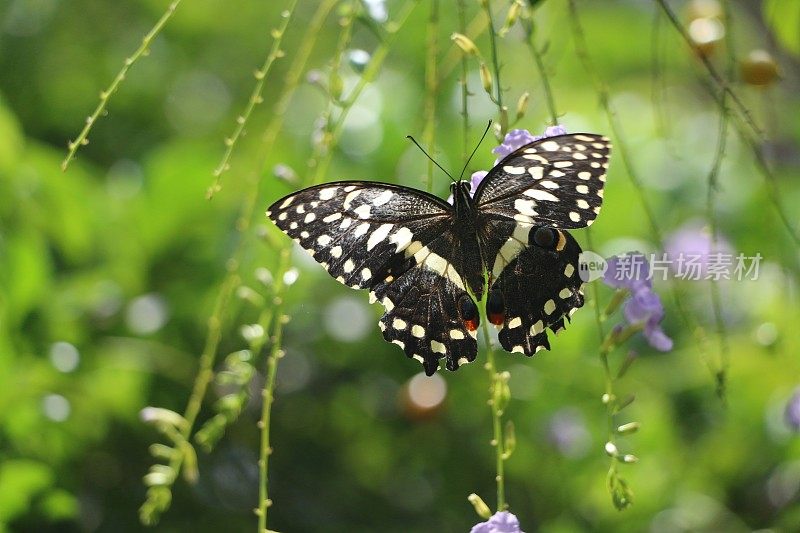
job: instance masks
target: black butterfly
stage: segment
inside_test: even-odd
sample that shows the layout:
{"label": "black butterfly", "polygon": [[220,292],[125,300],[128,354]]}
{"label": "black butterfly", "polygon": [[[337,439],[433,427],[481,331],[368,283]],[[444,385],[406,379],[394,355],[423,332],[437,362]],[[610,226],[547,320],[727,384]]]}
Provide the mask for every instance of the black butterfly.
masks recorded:
{"label": "black butterfly", "polygon": [[611,146],[607,137],[591,134],[569,134],[537,140],[516,150],[491,169],[471,197],[469,181],[452,183],[453,205],[421,190],[379,182],[347,181],[322,184],[289,195],[271,205],[266,215],[313,256],[336,280],[355,289],[370,289],[370,302],[379,301],[386,309],[379,323],[385,339],[399,345],[408,356],[420,360],[427,375],[433,375],[443,357],[450,371],[476,358],[479,312],[475,302],[482,300],[488,278],[486,308],[489,321],[500,328],[499,341],[505,350],[530,355],[550,347],[545,329],[558,333],[572,314],[584,301],[578,263],[581,248],[566,230],[590,225],[599,213]]}

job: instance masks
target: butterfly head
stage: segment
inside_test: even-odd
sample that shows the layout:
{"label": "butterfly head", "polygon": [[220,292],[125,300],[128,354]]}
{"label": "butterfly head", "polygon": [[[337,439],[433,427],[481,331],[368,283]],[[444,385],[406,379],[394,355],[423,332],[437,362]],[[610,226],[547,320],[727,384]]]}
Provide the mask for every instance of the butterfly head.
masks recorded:
{"label": "butterfly head", "polygon": [[460,180],[458,181],[454,181],[450,186],[451,191],[454,201],[454,205],[469,205],[472,203],[471,186],[471,182],[467,180]]}

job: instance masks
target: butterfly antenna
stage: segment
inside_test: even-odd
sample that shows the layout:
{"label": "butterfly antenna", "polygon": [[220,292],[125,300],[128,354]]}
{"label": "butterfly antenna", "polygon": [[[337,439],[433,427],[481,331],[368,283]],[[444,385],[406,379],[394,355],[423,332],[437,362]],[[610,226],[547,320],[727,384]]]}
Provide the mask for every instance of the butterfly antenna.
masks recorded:
{"label": "butterfly antenna", "polygon": [[459,179],[461,179],[472,158],[475,154],[482,143],[492,124],[492,120],[490,119],[484,132],[482,135],[480,140],[475,147],[473,151],[466,162],[460,174]]}
{"label": "butterfly antenna", "polygon": [[451,174],[446,170],[428,154],[422,146],[409,134],[406,138],[411,140],[428,158],[432,162],[446,174],[451,180],[451,181],[455,182]]}

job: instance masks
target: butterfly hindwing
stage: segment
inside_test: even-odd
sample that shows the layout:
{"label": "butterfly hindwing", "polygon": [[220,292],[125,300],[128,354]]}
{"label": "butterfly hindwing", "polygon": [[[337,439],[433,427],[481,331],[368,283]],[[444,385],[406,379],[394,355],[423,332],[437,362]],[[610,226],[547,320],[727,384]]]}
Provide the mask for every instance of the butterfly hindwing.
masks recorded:
{"label": "butterfly hindwing", "polygon": [[475,194],[475,201],[481,214],[488,217],[499,217],[530,224],[544,224],[563,229],[581,228],[590,225],[599,213],[603,197],[603,190],[611,146],[607,137],[593,134],[570,134],[541,139],[523,146],[506,157],[493,168],[482,181]]}
{"label": "butterfly hindwing", "polygon": [[408,357],[419,358],[428,374],[435,372],[441,358],[446,358],[446,366],[453,371],[461,362],[473,360],[477,353],[477,342],[460,317],[458,303],[467,296],[463,276],[465,259],[460,251],[461,242],[453,233],[452,207],[441,199],[415,189],[373,182],[337,182],[312,187],[280,199],[269,208],[267,213],[277,226],[302,246],[338,281],[353,288],[370,290],[370,301],[378,301],[387,309],[380,322],[385,339],[401,346]]}
{"label": "butterfly hindwing", "polygon": [[[574,310],[583,305],[582,281],[579,276],[579,256],[582,249],[568,232],[548,227],[534,226],[528,230],[528,244],[502,270],[490,286],[486,310],[490,313],[493,306],[502,310],[502,315],[494,318],[490,315],[489,319],[500,327],[499,340],[504,349],[511,352],[520,352],[530,356],[542,349],[550,349],[546,332],[548,328],[557,333],[564,328],[564,318],[568,320]],[[522,237],[521,232],[517,228],[517,236]]]}
{"label": "butterfly hindwing", "polygon": [[399,345],[408,357],[412,357],[422,362],[426,375],[432,375],[439,366],[439,360],[444,358],[446,369],[455,371],[462,363],[473,361],[477,354],[476,331],[468,329],[459,310],[466,304],[477,313],[477,308],[465,290],[450,279],[426,268],[414,268],[395,281],[376,288],[377,297],[382,301],[387,310],[380,321],[380,327],[386,340]]}

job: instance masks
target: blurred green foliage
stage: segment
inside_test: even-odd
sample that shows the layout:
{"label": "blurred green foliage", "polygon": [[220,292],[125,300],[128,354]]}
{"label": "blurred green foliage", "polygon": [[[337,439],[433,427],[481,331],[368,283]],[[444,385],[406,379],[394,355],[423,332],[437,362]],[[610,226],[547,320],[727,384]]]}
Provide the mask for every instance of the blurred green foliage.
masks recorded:
{"label": "blurred green foliage", "polygon": [[[208,318],[238,235],[234,226],[248,178],[261,178],[260,207],[291,190],[268,170],[281,163],[305,176],[315,122],[328,98],[310,83],[301,84],[265,169],[254,168],[263,128],[316,2],[301,2],[263,97],[213,201],[204,197],[236,117],[244,107],[279,16],[276,2],[196,1],[182,5],[147,57],[136,64],[66,174],[58,168],[68,139],[74,138],[103,89],[168,4],[164,1],[119,2],[10,0],[0,6],[0,531],[139,531],[137,509],[146,494],[141,479],[153,461],[146,450],[159,436],[137,418],[141,408],[152,404],[182,412],[190,392]],[[592,308],[581,310],[550,351],[531,360],[499,354],[499,367],[510,371],[512,399],[506,413],[516,424],[517,448],[507,466],[509,503],[526,531],[697,531],[796,530],[800,521],[800,440],[782,421],[785,402],[800,379],[798,250],[777,218],[749,148],[731,134],[721,171],[718,210],[721,233],[735,251],[764,256],[759,280],[720,284],[730,357],[728,401],[721,403],[693,336],[670,306],[664,328],[677,342],[672,353],[655,353],[639,338],[629,346],[640,355],[617,389],[637,397],[619,422],[640,421],[641,430],[618,443],[641,459],[623,473],[635,493],[635,505],[621,514],[611,506],[605,484],[603,380]],[[281,531],[465,531],[478,520],[466,498],[473,491],[490,501],[495,486],[486,374],[479,363],[443,375],[448,393],[443,405],[424,413],[406,400],[403,392],[419,368],[380,338],[377,307],[328,278],[314,262],[295,253],[299,279],[287,292],[287,324],[272,421],[274,454],[270,463],[270,528]],[[706,186],[717,143],[718,110],[702,88],[703,68],[649,1],[579,2],[591,55],[609,86],[636,167],[664,234],[703,219]],[[380,74],[351,111],[326,179],[380,179],[422,187],[427,161],[403,137],[422,131],[427,2],[420,2],[392,48]],[[733,5],[736,54],[767,47],[779,62],[782,80],[770,88],[733,85],[770,138],[766,150],[785,204],[796,221],[800,195],[800,71],[797,16],[792,2],[750,0]],[[157,531],[247,531],[255,528],[259,401],[263,374],[254,377],[250,403],[213,452],[199,456],[200,479],[194,486],[178,480],[173,504]],[[565,1],[547,0],[535,10],[536,27],[562,123],[571,131],[610,131],[593,88],[574,51]],[[603,211],[593,229],[593,242],[604,256],[630,250],[655,251],[637,196],[617,155],[612,161]],[[518,27],[500,41],[502,86],[509,102],[530,91],[529,112],[519,125],[538,133],[548,120],[539,78]],[[457,62],[437,91],[436,156],[445,168],[461,167],[462,137]],[[255,320],[260,309],[236,297],[226,309],[219,359],[246,346],[239,329]],[[718,352],[707,282],[682,283],[685,302],[707,330],[712,357]],[[482,91],[475,64],[470,64],[470,145],[495,110]],[[255,268],[274,268],[278,259],[270,244],[252,238],[242,262],[243,285],[256,288]],[[337,16],[331,16],[310,58],[311,69],[327,71],[338,36]],[[441,65],[451,53],[450,33],[460,30],[454,7],[444,2],[438,28]],[[370,29],[357,23],[349,49],[373,50],[378,40]],[[490,167],[489,141],[480,150],[471,170]],[[220,388],[210,391],[200,421],[210,418]],[[346,88],[358,80],[358,68],[342,66]],[[434,192],[445,193],[448,180],[434,174]],[[725,54],[719,48],[710,59],[724,71]],[[468,3],[468,19],[481,18],[476,3]],[[259,207],[255,234],[267,224]],[[488,51],[485,31],[475,42]],[[492,2],[503,17],[508,3]],[[402,2],[387,2],[390,17]],[[615,368],[627,354],[613,354]],[[668,303],[668,287],[656,284]]]}

